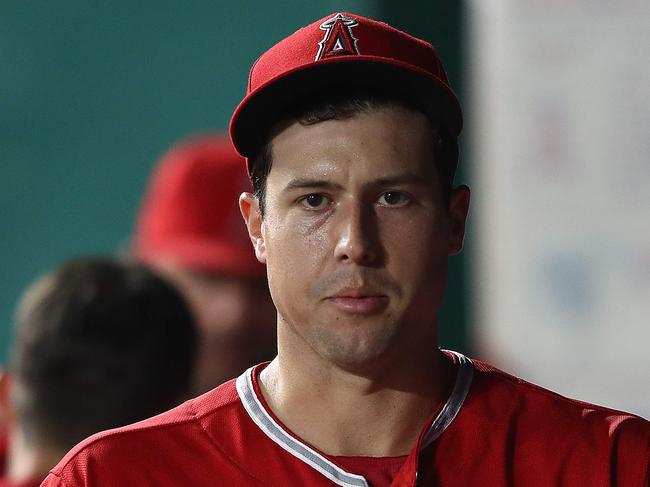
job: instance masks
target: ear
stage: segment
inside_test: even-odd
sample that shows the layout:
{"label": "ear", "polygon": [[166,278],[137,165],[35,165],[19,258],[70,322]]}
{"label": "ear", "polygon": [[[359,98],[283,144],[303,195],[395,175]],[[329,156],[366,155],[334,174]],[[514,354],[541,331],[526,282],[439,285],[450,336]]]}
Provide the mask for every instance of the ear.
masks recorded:
{"label": "ear", "polygon": [[239,198],[239,204],[240,210],[248,230],[248,233],[255,250],[256,258],[262,263],[266,263],[266,252],[262,228],[262,216],[260,210],[258,199],[252,194],[248,192],[243,192]]}
{"label": "ear", "polygon": [[451,196],[449,210],[450,221],[449,244],[448,251],[449,255],[457,255],[462,250],[470,201],[470,191],[469,187],[465,185],[461,185],[453,190]]}

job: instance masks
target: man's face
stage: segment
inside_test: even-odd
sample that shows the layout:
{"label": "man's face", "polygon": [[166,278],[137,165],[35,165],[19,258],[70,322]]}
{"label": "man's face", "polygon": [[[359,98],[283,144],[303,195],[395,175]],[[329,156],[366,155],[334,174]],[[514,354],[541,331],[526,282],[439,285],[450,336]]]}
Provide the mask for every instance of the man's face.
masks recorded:
{"label": "man's face", "polygon": [[230,277],[212,273],[197,272],[171,262],[157,265],[171,281],[175,283],[186,298],[196,320],[200,333],[200,340],[195,375],[195,393],[202,393],[243,372],[246,368],[265,360],[271,360],[276,352],[276,312],[271,300],[265,278]]}
{"label": "man's face", "polygon": [[[343,120],[326,121],[307,126],[294,122],[272,139],[273,165],[267,180],[265,219],[248,218],[249,229],[259,258],[266,262],[271,293],[279,314],[280,333],[297,340],[328,361],[350,368],[363,368],[395,354],[409,354],[425,347],[430,350],[436,345],[435,322],[445,286],[448,254],[460,251],[469,195],[466,187],[453,192],[450,205],[444,198],[434,165],[432,127],[424,115],[397,106],[378,109]],[[255,203],[250,195],[241,198],[245,217],[247,197],[255,213]]]}

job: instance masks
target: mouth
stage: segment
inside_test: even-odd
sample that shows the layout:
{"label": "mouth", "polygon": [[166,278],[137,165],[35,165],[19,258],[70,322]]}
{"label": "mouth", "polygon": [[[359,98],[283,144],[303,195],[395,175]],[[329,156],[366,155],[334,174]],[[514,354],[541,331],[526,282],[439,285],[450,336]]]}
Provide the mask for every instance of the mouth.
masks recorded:
{"label": "mouth", "polygon": [[384,310],[388,304],[388,297],[380,292],[371,289],[355,288],[350,288],[339,291],[325,300],[339,310],[349,314],[366,315],[375,314]]}

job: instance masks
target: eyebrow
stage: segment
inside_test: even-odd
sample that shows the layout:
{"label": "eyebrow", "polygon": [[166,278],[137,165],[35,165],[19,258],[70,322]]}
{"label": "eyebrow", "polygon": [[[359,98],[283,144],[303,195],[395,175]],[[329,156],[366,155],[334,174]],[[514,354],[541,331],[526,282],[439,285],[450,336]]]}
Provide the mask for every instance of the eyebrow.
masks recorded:
{"label": "eyebrow", "polygon": [[[403,184],[408,184],[420,186],[425,186],[429,184],[422,176],[409,172],[405,173],[379,178],[372,181],[367,185],[372,186],[387,186]],[[305,178],[298,178],[291,181],[285,186],[284,191],[289,191],[297,189],[314,188],[336,189],[340,190],[344,188],[341,185],[325,179]]]}
{"label": "eyebrow", "polygon": [[321,179],[299,178],[291,181],[285,186],[284,191],[288,191],[296,189],[314,188],[343,189],[341,185],[332,182],[327,180]]}
{"label": "eyebrow", "polygon": [[374,180],[372,184],[382,186],[387,186],[401,184],[408,184],[422,186],[429,184],[427,180],[422,175],[418,175],[411,172],[405,172],[397,175],[384,177]]}

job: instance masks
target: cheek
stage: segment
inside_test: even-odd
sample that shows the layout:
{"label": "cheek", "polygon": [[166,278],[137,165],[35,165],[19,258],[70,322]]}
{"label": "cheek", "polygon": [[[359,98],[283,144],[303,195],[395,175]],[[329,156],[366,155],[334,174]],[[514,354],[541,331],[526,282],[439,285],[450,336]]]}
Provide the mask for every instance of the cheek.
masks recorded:
{"label": "cheek", "polygon": [[267,258],[271,267],[280,267],[293,270],[297,270],[309,268],[318,264],[329,248],[328,221],[327,216],[313,217],[301,215],[295,216],[290,214],[284,220],[278,219],[271,220],[267,223],[264,234],[267,251]]}
{"label": "cheek", "polygon": [[273,221],[269,223],[265,232],[265,239],[269,285],[275,303],[280,306],[283,299],[294,300],[296,296],[308,293],[314,283],[318,282],[318,277],[324,268],[326,256],[328,252],[328,240],[325,224],[312,221],[299,220],[284,222]]}
{"label": "cheek", "polygon": [[385,226],[382,232],[382,238],[387,257],[387,265],[392,274],[401,278],[402,283],[417,283],[431,280],[445,268],[447,260],[448,234],[445,225],[432,225],[431,220],[427,218],[427,225],[423,224],[418,217],[406,222],[402,221],[399,225]]}

